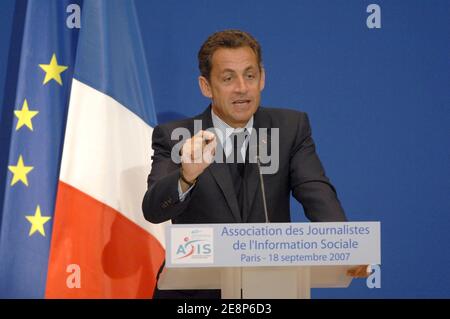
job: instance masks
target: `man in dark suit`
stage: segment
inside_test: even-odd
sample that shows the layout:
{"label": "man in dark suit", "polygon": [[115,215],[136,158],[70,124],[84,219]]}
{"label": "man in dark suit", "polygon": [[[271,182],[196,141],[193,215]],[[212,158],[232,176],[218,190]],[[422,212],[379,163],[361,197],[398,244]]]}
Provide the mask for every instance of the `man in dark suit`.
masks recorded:
{"label": "man in dark suit", "polygon": [[[319,222],[345,221],[346,217],[337,197],[336,192],[326,175],[316,152],[307,115],[299,111],[260,107],[260,95],[265,83],[265,74],[262,65],[260,45],[250,34],[236,30],[227,30],[212,34],[202,46],[198,54],[200,72],[199,83],[202,93],[211,100],[211,105],[201,114],[193,118],[157,126],[153,131],[152,144],[154,153],[151,172],[148,178],[148,188],[143,201],[144,216],[149,222],[158,223],[170,220],[174,223],[213,223],[290,222],[290,193],[301,203],[309,220]],[[273,152],[271,156],[278,166],[275,172],[263,175],[265,202],[263,198],[257,162],[251,160],[252,140],[262,129],[268,129],[268,136],[257,144],[257,154],[262,144]],[[192,136],[179,143],[177,133],[172,140],[172,133],[180,129]],[[213,292],[199,297],[218,296],[217,292]],[[270,132],[277,128],[277,138]],[[223,163],[216,159],[226,159]],[[263,209],[266,202],[267,210]]]}
{"label": "man in dark suit", "polygon": [[[170,140],[171,131],[180,127],[186,128],[194,135],[193,118],[158,126],[153,131],[153,145],[154,153],[151,173],[148,179],[148,190],[144,199],[143,208],[146,219],[154,223],[159,223],[171,219],[173,223],[224,223],[265,222],[265,217],[257,163],[246,163],[242,190],[246,192],[246,204],[241,212],[229,168],[227,163],[190,163],[199,167],[194,173],[171,160],[171,151],[177,142]],[[279,156],[279,167],[276,174],[263,174],[268,215],[270,222],[290,222],[290,192],[302,204],[309,221],[345,221],[345,216],[333,187],[326,176],[315,150],[306,113],[288,110],[263,108],[259,107],[254,116],[254,129],[276,127],[280,127]],[[185,180],[196,183],[181,201],[177,185],[184,183],[180,175],[185,174]],[[206,128],[213,127],[210,106],[202,114],[194,118],[202,121]],[[194,138],[205,139],[206,131],[200,131]],[[269,144],[271,139],[267,138]]]}

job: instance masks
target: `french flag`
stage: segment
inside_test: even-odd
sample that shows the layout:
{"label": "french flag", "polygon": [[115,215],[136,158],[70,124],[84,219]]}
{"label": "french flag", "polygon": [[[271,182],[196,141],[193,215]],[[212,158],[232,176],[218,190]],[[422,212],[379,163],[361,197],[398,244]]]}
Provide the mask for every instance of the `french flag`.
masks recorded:
{"label": "french flag", "polygon": [[89,298],[143,298],[152,296],[158,269],[164,258],[164,236],[162,226],[149,224],[143,217],[141,203],[146,190],[146,177],[150,170],[152,128],[156,121],[149,77],[136,14],[132,3],[123,1],[88,2],[84,2],[82,25],[78,43],[76,63],[72,83],[58,187],[46,289],[46,298],[76,297]]}
{"label": "french flag", "polygon": [[[0,248],[0,296],[7,298],[151,298],[155,287],[157,272],[164,259],[164,225],[153,225],[144,219],[141,207],[151,166],[151,138],[156,119],[149,75],[136,13],[133,2],[116,0],[80,1],[40,1],[28,0],[26,7],[16,110],[17,114],[30,114],[20,129],[13,130],[10,150],[10,167],[1,217]],[[76,14],[79,9],[81,24],[74,28],[69,13]],[[22,107],[27,97],[29,109]]]}

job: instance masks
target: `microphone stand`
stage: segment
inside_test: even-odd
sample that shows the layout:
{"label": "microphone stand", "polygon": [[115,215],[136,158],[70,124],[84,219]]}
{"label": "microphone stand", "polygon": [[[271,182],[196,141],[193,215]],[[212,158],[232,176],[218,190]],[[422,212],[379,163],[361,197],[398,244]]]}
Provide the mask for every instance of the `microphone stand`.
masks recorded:
{"label": "microphone stand", "polygon": [[260,159],[258,154],[256,157],[258,169],[258,171],[260,179],[261,191],[263,199],[263,204],[265,216],[265,222],[268,223],[270,222],[268,216],[267,206],[266,202],[265,191],[264,185],[263,176],[261,172]]}

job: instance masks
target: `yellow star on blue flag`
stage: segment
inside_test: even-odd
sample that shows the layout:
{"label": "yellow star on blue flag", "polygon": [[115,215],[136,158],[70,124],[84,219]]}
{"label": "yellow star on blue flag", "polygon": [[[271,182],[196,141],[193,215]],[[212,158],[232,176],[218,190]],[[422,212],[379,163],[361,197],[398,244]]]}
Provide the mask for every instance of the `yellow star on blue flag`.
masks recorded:
{"label": "yellow star on blue flag", "polygon": [[8,166],[8,169],[13,173],[13,177],[10,186],[12,186],[18,182],[19,181],[20,181],[28,187],[28,183],[27,174],[35,167],[31,166],[26,166],[24,163],[22,155],[19,155],[19,158],[17,163],[14,167],[13,165]]}
{"label": "yellow star on blue flag", "polygon": [[16,127],[16,131],[20,129],[24,125],[28,127],[31,131],[33,131],[32,118],[38,114],[39,112],[37,111],[29,110],[27,100],[25,99],[21,110],[15,110],[14,113],[18,120]]}
{"label": "yellow star on blue flag", "polygon": [[49,221],[52,218],[48,216],[42,216],[39,204],[37,207],[34,215],[29,215],[25,216],[27,220],[31,223],[31,227],[29,232],[29,236],[32,236],[37,230],[42,236],[46,237],[45,236],[44,224]]}
{"label": "yellow star on blue flag", "polygon": [[43,83],[44,85],[48,82],[53,79],[54,80],[61,85],[62,85],[61,73],[65,71],[68,67],[67,66],[59,65],[56,56],[54,52],[51,59],[51,60],[49,64],[39,64],[39,67],[46,72],[46,74]]}

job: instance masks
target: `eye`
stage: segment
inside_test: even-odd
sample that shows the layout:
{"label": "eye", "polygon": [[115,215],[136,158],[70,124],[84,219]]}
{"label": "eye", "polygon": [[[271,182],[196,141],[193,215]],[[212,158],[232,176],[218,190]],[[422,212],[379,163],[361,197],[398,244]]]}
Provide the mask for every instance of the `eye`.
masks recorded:
{"label": "eye", "polygon": [[255,78],[255,75],[252,73],[250,73],[246,75],[247,79],[250,79],[251,80]]}
{"label": "eye", "polygon": [[230,76],[226,76],[223,78],[223,82],[230,82],[232,79],[232,77]]}

